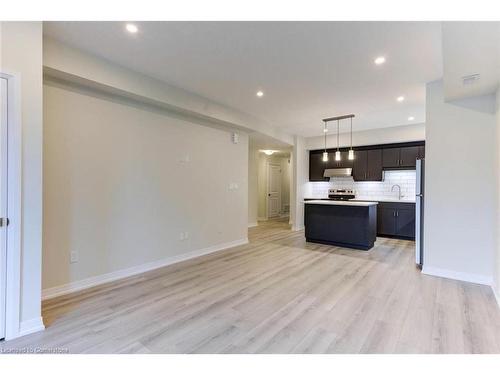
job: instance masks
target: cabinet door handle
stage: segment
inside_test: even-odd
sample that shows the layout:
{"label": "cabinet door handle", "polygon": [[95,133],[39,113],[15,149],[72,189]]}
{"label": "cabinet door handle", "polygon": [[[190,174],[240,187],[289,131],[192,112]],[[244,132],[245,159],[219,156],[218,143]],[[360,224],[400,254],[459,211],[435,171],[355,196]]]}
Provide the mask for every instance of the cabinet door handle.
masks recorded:
{"label": "cabinet door handle", "polygon": [[393,214],[394,218],[396,216],[396,212],[394,210]]}
{"label": "cabinet door handle", "polygon": [[396,211],[396,215],[398,218],[399,214],[399,211]]}

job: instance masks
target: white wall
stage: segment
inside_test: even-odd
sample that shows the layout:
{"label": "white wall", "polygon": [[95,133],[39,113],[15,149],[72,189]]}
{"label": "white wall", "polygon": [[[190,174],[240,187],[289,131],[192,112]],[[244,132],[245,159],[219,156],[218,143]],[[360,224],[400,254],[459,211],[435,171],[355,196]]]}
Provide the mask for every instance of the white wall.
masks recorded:
{"label": "white wall", "polygon": [[290,199],[291,203],[290,208],[290,220],[292,224],[292,230],[300,230],[304,228],[304,205],[303,200],[307,191],[309,167],[309,154],[306,148],[306,139],[299,136],[294,136],[294,144],[292,156],[292,181]]}
{"label": "white wall", "polygon": [[240,128],[244,131],[257,131],[291,145],[293,141],[292,136],[284,132],[279,128],[250,115],[218,103],[194,93],[192,93],[122,67],[49,38],[44,38],[43,63],[47,74],[77,81],[82,81],[113,93],[118,93],[122,96],[126,95],[137,100],[183,112],[222,124]]}
{"label": "white wall", "polygon": [[494,278],[495,278],[493,287],[498,304],[500,305],[500,87],[496,93],[496,169],[495,167],[497,182],[496,186],[497,196],[497,208],[496,231],[497,238],[496,249],[496,256],[495,263]]}
{"label": "white wall", "polygon": [[[405,142],[425,140],[425,124],[423,123],[411,125],[392,127],[353,132],[353,145],[356,146]],[[306,141],[306,148],[309,150],[324,148],[324,137],[322,136],[307,138]],[[330,133],[327,137],[327,148],[335,148],[337,145],[337,141],[336,134],[334,134],[335,128]],[[339,140],[340,147],[345,147],[350,145],[350,133],[340,133]],[[318,133],[321,133],[322,128],[318,127]]]}
{"label": "white wall", "polygon": [[[111,101],[99,95],[51,85],[44,85],[44,199],[43,288],[51,288],[147,263],[177,256],[208,247],[247,239],[248,136],[241,132],[239,144],[232,144],[230,133],[191,122],[159,112],[126,104],[115,98]],[[79,262],[70,264],[70,251],[79,251]],[[189,232],[189,240],[180,241],[180,232]],[[229,190],[230,183],[238,183],[239,189]]]}
{"label": "white wall", "polygon": [[424,265],[424,272],[432,274],[483,283],[491,283],[492,279],[497,213],[496,149],[495,132],[494,97],[490,96],[467,99],[452,103],[445,103],[443,99],[443,85],[441,80],[427,84],[426,119],[426,157]]}
{"label": "white wall", "polygon": [[250,142],[249,143],[249,150],[248,173],[248,225],[249,227],[257,225],[258,215],[258,172],[259,152],[257,147]]}
{"label": "white wall", "polygon": [[282,214],[289,214],[290,210],[290,187],[291,181],[290,177],[291,173],[291,160],[290,156],[281,157],[280,161],[282,174],[282,195],[281,200]]}
{"label": "white wall", "polygon": [[0,70],[20,75],[20,93],[22,140],[22,200],[21,291],[21,301],[20,312],[21,330],[28,326],[36,329],[41,317],[41,277],[42,221],[42,26],[41,22],[1,22],[1,55]]}

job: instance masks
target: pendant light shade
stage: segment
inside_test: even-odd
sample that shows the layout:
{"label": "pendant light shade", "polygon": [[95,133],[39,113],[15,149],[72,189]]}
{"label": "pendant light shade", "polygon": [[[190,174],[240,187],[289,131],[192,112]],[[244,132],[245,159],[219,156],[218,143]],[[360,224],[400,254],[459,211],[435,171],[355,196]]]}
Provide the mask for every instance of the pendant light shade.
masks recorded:
{"label": "pendant light shade", "polygon": [[354,152],[352,148],[352,116],[350,119],[350,149],[348,153],[348,159],[350,160],[354,160]]}
{"label": "pendant light shade", "polygon": [[337,161],[341,161],[341,154],[339,148],[339,124],[340,120],[337,120],[337,151],[335,153],[335,160]]}
{"label": "pendant light shade", "polygon": [[354,151],[352,147],[352,120],[355,115],[353,114],[349,114],[347,115],[337,116],[323,119],[324,125],[324,146],[323,159],[322,157],[323,162],[328,162],[328,155],[326,145],[327,138],[326,137],[326,133],[328,132],[327,123],[331,121],[337,121],[337,149],[334,155],[335,161],[342,161],[342,155],[340,151],[339,143],[340,125],[340,120],[350,119],[350,148],[347,156],[348,160],[354,160],[355,156],[354,155]]}
{"label": "pendant light shade", "polygon": [[324,162],[328,162],[328,153],[326,150],[327,132],[328,132],[327,123],[328,122],[324,121],[324,131],[323,129],[324,135],[324,150],[322,160]]}

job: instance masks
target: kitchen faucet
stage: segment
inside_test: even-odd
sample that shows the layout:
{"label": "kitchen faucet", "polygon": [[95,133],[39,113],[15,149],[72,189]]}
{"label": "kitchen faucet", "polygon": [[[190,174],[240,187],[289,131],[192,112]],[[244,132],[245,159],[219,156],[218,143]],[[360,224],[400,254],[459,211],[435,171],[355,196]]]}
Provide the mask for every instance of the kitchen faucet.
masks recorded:
{"label": "kitchen faucet", "polygon": [[396,184],[391,187],[391,192],[393,192],[395,187],[399,188],[398,189],[398,200],[402,200],[400,199],[404,196],[401,193],[401,189],[400,185],[399,185]]}

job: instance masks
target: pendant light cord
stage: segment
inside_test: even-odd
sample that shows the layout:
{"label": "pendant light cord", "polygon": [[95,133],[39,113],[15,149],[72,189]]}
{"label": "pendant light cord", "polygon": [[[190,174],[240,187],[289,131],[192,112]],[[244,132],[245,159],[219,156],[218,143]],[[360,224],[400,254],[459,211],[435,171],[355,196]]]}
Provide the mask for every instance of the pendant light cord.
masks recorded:
{"label": "pendant light cord", "polygon": [[339,151],[339,124],[340,120],[337,120],[337,151]]}
{"label": "pendant light cord", "polygon": [[350,119],[350,148],[352,151],[352,116]]}
{"label": "pendant light cord", "polygon": [[326,153],[327,134],[326,130],[327,128],[327,123],[325,120],[324,125],[324,150]]}

